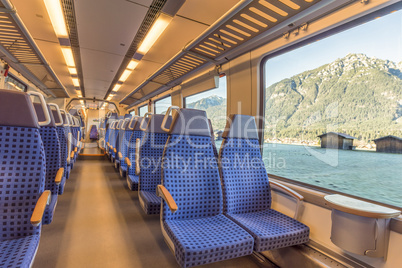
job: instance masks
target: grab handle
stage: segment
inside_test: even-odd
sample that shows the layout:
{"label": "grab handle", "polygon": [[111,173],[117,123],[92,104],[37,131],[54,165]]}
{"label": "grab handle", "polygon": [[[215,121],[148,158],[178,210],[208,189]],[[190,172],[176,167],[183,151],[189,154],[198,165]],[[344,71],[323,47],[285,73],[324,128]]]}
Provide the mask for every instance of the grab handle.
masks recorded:
{"label": "grab handle", "polygon": [[177,106],[170,106],[167,111],[164,117],[161,125],[161,129],[166,132],[169,132],[170,128],[171,127],[167,128],[166,127],[166,123],[170,113],[171,112],[174,110],[178,111],[180,108]]}
{"label": "grab handle", "polygon": [[143,131],[145,131],[147,127],[146,125],[144,128],[143,124],[144,125],[146,118],[151,116],[153,114],[149,112],[145,114],[140,124],[140,129]]}
{"label": "grab handle", "polygon": [[27,93],[31,96],[37,96],[40,100],[41,105],[45,116],[45,121],[39,122],[38,121],[39,126],[44,126],[50,124],[51,120],[51,119],[48,108],[47,107],[46,102],[42,94],[37,92],[29,92]]}
{"label": "grab handle", "polygon": [[59,118],[60,123],[55,123],[56,126],[62,126],[63,124],[63,119],[61,113],[61,112],[58,105],[54,103],[49,103],[48,105],[52,107],[55,107],[56,110]]}

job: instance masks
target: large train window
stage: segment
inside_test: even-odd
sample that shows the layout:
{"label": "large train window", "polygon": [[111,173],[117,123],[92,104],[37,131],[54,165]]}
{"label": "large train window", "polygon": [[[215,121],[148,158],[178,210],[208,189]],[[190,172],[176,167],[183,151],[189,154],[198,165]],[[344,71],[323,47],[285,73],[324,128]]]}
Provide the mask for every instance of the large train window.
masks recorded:
{"label": "large train window", "polygon": [[154,104],[154,114],[165,114],[167,110],[172,104],[171,96],[168,96],[161,99],[155,101]]}
{"label": "large train window", "polygon": [[215,136],[216,142],[216,146],[219,150],[221,144],[222,136],[223,131],[226,123],[227,103],[227,89],[226,76],[219,77],[219,87],[186,97],[184,99],[184,104],[185,108],[190,108],[204,110],[206,111],[208,117],[211,121]]}
{"label": "large train window", "polygon": [[387,15],[319,40],[312,40],[309,44],[273,57],[266,58],[264,63],[265,99],[265,121],[263,153],[268,173],[281,177],[353,195],[402,208],[402,187],[401,180],[402,158],[402,11],[395,11]]}
{"label": "large train window", "polygon": [[144,116],[148,111],[148,105],[144,105],[144,106],[138,108],[138,115],[140,116]]}
{"label": "large train window", "polygon": [[25,92],[27,91],[27,85],[18,79],[13,75],[9,73],[7,77],[5,79],[5,83],[4,85],[5,89],[16,90],[22,91]]}

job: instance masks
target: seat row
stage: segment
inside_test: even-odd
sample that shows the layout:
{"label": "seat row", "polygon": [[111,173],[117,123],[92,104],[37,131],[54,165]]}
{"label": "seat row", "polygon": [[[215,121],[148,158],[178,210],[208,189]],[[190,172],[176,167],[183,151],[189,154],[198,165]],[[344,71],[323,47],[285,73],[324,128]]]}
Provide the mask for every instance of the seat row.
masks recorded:
{"label": "seat row", "polygon": [[[214,143],[212,127],[204,111],[170,107],[166,115],[148,114],[143,117],[124,118],[116,119],[112,122],[107,139],[107,153],[110,159],[120,171],[120,175],[126,178],[129,189],[133,191],[139,191],[139,199],[141,206],[146,214],[161,214],[162,233],[181,267],[190,267],[247,255],[258,252],[300,244],[309,241],[309,229],[306,225],[271,208],[271,187],[277,188],[301,201],[303,197],[285,186],[269,181],[262,159],[255,120],[252,116],[240,115],[232,115],[228,117],[219,156]],[[173,118],[169,114],[173,108],[175,112]]]}
{"label": "seat row", "polygon": [[0,90],[0,215],[1,222],[0,239],[0,267],[31,267],[38,247],[42,224],[51,224],[58,198],[64,191],[64,187],[77,156],[81,144],[78,118],[74,118],[56,105],[51,103],[47,104],[41,94],[33,92],[29,93],[7,90]]}

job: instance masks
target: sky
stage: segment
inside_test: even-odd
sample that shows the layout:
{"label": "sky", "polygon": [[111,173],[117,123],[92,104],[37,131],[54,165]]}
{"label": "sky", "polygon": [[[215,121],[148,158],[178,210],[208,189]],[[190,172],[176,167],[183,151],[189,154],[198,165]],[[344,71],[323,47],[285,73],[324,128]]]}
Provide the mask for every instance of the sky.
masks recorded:
{"label": "sky", "polygon": [[266,73],[266,87],[271,85],[284,79],[303,72],[307,70],[311,70],[336,60],[345,56],[350,53],[363,53],[370,57],[375,57],[386,60],[390,60],[398,63],[402,61],[402,10],[393,13],[366,23],[345,31],[310,44],[273,58],[268,60],[265,67]]}

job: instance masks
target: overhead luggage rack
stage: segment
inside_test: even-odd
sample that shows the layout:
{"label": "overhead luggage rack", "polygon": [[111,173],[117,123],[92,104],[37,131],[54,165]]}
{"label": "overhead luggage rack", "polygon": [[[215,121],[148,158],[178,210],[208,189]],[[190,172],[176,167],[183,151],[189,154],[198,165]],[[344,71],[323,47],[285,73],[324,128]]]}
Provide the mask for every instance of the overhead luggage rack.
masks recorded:
{"label": "overhead luggage rack", "polygon": [[[181,51],[123,99],[120,103],[133,106],[144,100],[162,92],[176,85],[179,85],[186,76],[212,62],[213,64],[218,65],[226,61],[225,55],[256,37],[261,36],[280,24],[320,2],[320,0],[256,0],[252,1],[243,1],[236,6],[231,10],[220,20],[214,24],[205,32]],[[146,86],[153,83],[158,86]],[[298,26],[290,25],[293,28]],[[289,25],[284,25],[289,29]]]}
{"label": "overhead luggage rack", "polygon": [[12,67],[21,73],[33,83],[45,92],[55,97],[69,97],[69,95],[64,87],[52,69],[47,62],[22,22],[11,3],[7,0],[1,0],[0,5],[0,54],[6,55],[5,56],[4,60]]}

